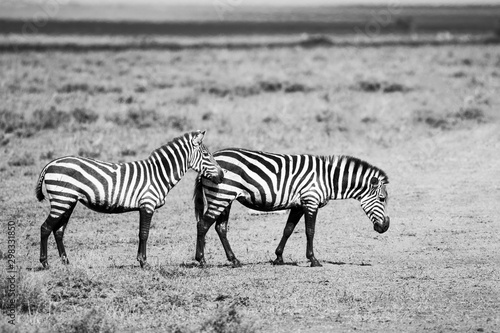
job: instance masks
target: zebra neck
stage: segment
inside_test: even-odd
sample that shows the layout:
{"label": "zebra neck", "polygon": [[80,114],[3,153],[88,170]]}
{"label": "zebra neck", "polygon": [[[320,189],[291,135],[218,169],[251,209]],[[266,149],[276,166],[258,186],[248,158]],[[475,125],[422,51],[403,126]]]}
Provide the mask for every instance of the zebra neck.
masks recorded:
{"label": "zebra neck", "polygon": [[366,163],[360,163],[360,160],[346,156],[330,156],[325,159],[327,166],[326,180],[329,185],[329,196],[330,200],[347,199],[353,198],[359,200],[368,191],[366,178],[365,175],[372,174],[370,168],[366,166]]}
{"label": "zebra neck", "polygon": [[152,165],[154,171],[154,175],[158,178],[157,181],[159,185],[167,191],[174,187],[181,179],[188,170],[188,165],[189,157],[184,154],[185,150],[181,149],[177,149],[177,147],[170,147],[166,145],[154,151],[151,155],[149,159]]}

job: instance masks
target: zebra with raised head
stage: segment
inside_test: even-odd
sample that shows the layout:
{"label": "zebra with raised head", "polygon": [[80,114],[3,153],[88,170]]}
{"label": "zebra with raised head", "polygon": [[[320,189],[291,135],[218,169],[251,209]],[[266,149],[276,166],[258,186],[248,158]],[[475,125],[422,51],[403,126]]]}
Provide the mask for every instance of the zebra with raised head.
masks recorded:
{"label": "zebra with raised head", "polygon": [[214,153],[214,158],[225,171],[223,182],[218,184],[202,176],[198,176],[194,190],[195,212],[197,219],[197,229],[196,260],[205,265],[204,250],[206,233],[214,222],[216,230],[224,248],[228,260],[236,267],[240,266],[240,262],[235,256],[227,239],[227,223],[232,202],[236,200],[248,208],[263,211],[290,209],[289,216],[280,242],[275,252],[277,256],[273,264],[283,264],[283,252],[287,241],[301,217],[305,214],[306,236],[307,241],[306,256],[313,266],[321,266],[313,252],[313,240],[318,209],[326,205],[329,200],[354,198],[360,201],[362,208],[373,224],[375,230],[380,233],[388,231],[390,220],[385,211],[388,198],[387,188],[388,177],[382,170],[354,157],[344,156],[325,156],[276,154],[242,149],[224,149]]}
{"label": "zebra with raised head", "polygon": [[168,193],[180,180],[188,169],[192,168],[214,184],[220,183],[223,178],[223,171],[203,143],[205,131],[195,131],[176,138],[152,152],[147,159],[125,163],[110,163],[82,157],[71,156],[59,158],[48,163],[41,172],[36,187],[36,197],[41,202],[45,197],[41,189],[44,183],[50,204],[50,213],[41,228],[40,261],[44,267],[48,268],[47,253],[47,241],[50,234],[54,233],[59,254],[64,263],[68,263],[63,241],[65,228],[76,204],[80,202],[90,209],[104,213],[119,213],[133,211],[140,211],[139,245],[137,258],[142,268],[146,263],[146,245],[149,234],[150,224],[154,211],[164,205]]}

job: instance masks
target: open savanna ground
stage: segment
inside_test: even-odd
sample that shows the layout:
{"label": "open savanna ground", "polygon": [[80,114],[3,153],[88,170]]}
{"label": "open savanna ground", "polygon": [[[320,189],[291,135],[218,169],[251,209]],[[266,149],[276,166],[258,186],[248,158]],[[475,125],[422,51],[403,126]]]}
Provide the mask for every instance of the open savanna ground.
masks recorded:
{"label": "open savanna ground", "polygon": [[[441,331],[500,332],[500,177],[500,93],[500,46],[390,47],[378,47],[249,49],[245,50],[211,49],[168,51],[86,52],[31,52],[0,54],[0,177],[1,260],[7,265],[7,221],[15,222],[17,278],[16,283],[16,327],[7,324],[8,316],[2,315],[1,332],[115,332],[138,331],[208,332]],[[323,268],[310,268],[305,256],[304,225],[300,222],[285,251],[286,266],[270,265],[286,220],[285,214],[253,215],[237,203],[233,206],[228,237],[244,267],[231,269],[214,230],[209,230],[206,252],[208,267],[200,269],[193,260],[196,232],[192,198],[195,172],[188,173],[168,196],[166,205],[155,213],[148,243],[149,269],[142,270],[135,259],[138,242],[138,214],[103,215],[78,205],[69,223],[65,238],[70,266],[61,265],[52,236],[49,241],[50,270],[42,270],[38,261],[40,226],[48,214],[48,203],[35,200],[34,189],[40,170],[50,160],[63,155],[81,155],[114,162],[146,158],[152,150],[191,129],[207,129],[205,143],[212,151],[231,146],[286,153],[341,154],[354,155],[379,167],[389,175],[391,228],[385,234],[377,234],[356,201],[334,201],[319,211],[314,248]],[[2,310],[6,310],[7,271],[1,277]]]}

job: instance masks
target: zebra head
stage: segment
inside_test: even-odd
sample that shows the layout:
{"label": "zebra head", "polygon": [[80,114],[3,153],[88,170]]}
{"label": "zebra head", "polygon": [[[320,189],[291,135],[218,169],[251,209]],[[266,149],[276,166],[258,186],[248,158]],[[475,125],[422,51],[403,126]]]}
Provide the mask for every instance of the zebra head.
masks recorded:
{"label": "zebra head", "polygon": [[208,179],[217,184],[221,183],[224,176],[222,168],[221,168],[207,148],[202,142],[206,131],[198,131],[193,133],[193,136],[190,141],[192,147],[191,151],[192,151],[190,160],[189,161],[189,167],[200,173],[202,176]]}
{"label": "zebra head", "polygon": [[390,219],[385,210],[388,200],[388,194],[386,189],[387,179],[380,179],[376,177],[372,177],[369,182],[368,189],[364,196],[360,199],[361,205],[366,214],[372,222],[374,226],[374,230],[380,233],[384,233],[389,229]]}

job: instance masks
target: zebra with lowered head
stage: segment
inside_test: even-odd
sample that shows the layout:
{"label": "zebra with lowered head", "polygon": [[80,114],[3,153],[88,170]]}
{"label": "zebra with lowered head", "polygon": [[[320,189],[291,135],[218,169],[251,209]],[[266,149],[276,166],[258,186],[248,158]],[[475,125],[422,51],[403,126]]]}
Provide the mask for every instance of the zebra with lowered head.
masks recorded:
{"label": "zebra with lowered head", "polygon": [[150,224],[154,211],[164,205],[168,192],[177,184],[188,169],[192,168],[214,184],[220,183],[223,177],[223,171],[202,142],[206,131],[195,131],[176,138],[152,152],[147,159],[125,163],[110,163],[82,157],[71,156],[59,158],[48,163],[41,172],[36,187],[36,197],[41,202],[45,197],[41,189],[44,183],[50,204],[50,213],[41,227],[40,262],[48,269],[47,252],[47,241],[50,234],[54,234],[58,251],[63,263],[68,263],[63,241],[65,228],[76,204],[80,202],[90,209],[104,213],[119,213],[133,211],[140,211],[139,245],[137,258],[142,268],[146,263],[146,245],[149,234]]}
{"label": "zebra with lowered head", "polygon": [[375,232],[383,233],[388,230],[390,219],[385,210],[388,198],[386,185],[389,183],[387,175],[382,170],[354,157],[340,156],[286,155],[240,149],[224,149],[214,153],[214,158],[225,171],[224,178],[220,184],[202,176],[198,176],[195,187],[194,196],[197,227],[196,260],[205,266],[204,250],[206,234],[212,224],[217,223],[215,227],[228,259],[236,267],[241,265],[233,252],[227,239],[227,224],[232,202],[236,200],[248,208],[263,211],[290,209],[289,216],[280,242],[275,252],[276,257],[273,264],[283,264],[283,252],[287,241],[301,217],[305,216],[307,246],[306,255],[312,266],[322,266],[314,256],[313,246],[316,218],[318,209],[326,205],[329,200],[353,198],[359,200],[364,211],[373,224]]}

